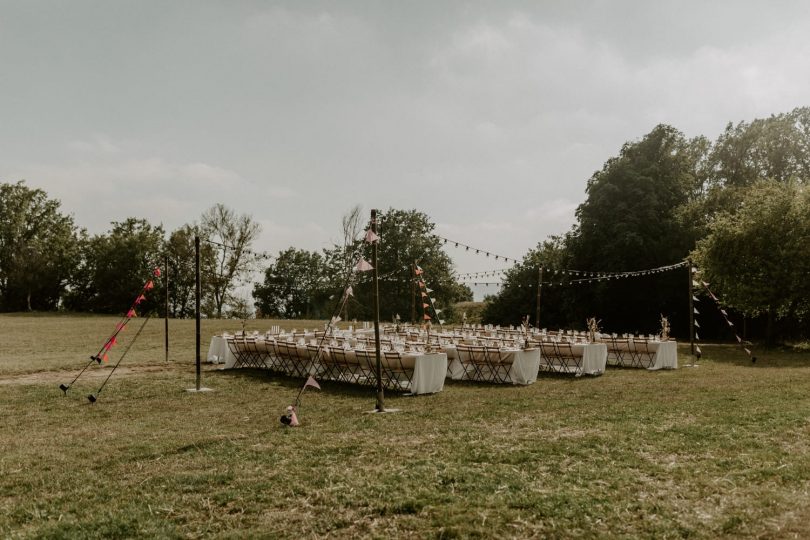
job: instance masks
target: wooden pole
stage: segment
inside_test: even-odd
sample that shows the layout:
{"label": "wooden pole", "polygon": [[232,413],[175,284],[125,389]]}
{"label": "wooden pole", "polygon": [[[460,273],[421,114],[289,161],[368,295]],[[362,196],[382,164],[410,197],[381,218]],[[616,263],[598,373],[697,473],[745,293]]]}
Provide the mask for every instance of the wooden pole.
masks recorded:
{"label": "wooden pole", "polygon": [[200,259],[200,241],[199,236],[195,236],[195,302],[196,324],[196,389],[199,393],[201,385],[200,383],[201,373],[201,317],[200,313],[201,307],[201,294]]}
{"label": "wooden pole", "polygon": [[687,259],[688,279],[689,309],[689,326],[690,348],[690,353],[694,358],[695,354],[695,349],[694,338],[695,334],[694,329],[694,316],[693,293],[693,268],[691,259]]}
{"label": "wooden pole", "polygon": [[[376,372],[377,388],[376,412],[385,412],[384,403],[384,393],[381,375],[382,371],[381,364],[381,351],[379,321],[380,320],[379,309],[379,295],[378,280],[379,276],[378,267],[378,243],[376,240],[372,245],[373,286],[374,314],[375,350],[376,363],[375,368]],[[377,209],[371,209],[371,230],[376,236],[377,228]]]}
{"label": "wooden pole", "polygon": [[411,318],[411,324],[414,325],[416,324],[416,307],[417,281],[416,266],[417,264],[415,260],[412,265],[412,295]]}
{"label": "wooden pole", "polygon": [[164,273],[165,299],[165,314],[164,323],[165,345],[165,362],[168,362],[169,356],[169,321],[168,323],[169,315],[169,257],[167,253],[165,258]]}
{"label": "wooden pole", "polygon": [[540,264],[538,272],[537,298],[536,307],[536,323],[537,329],[540,329],[541,298],[542,287],[543,275],[543,268]]}

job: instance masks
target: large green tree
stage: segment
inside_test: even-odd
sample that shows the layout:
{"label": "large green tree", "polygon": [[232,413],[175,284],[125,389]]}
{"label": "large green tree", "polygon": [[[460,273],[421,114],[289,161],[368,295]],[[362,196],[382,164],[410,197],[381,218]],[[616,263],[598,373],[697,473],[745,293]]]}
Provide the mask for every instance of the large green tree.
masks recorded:
{"label": "large green tree", "polygon": [[0,183],[0,311],[55,310],[78,263],[79,257],[78,231],[71,216],[61,214],[59,201],[48,198],[44,191],[30,188],[21,181],[14,184]]}
{"label": "large green tree", "polygon": [[[68,309],[101,313],[123,313],[127,310],[146,282],[151,278],[155,268],[162,266],[164,250],[164,232],[161,226],[153,226],[144,219],[130,218],[122,222],[113,222],[110,231],[106,234],[94,236],[83,243],[82,249],[83,253],[81,266],[72,282],[71,292],[66,299]],[[149,312],[163,305],[162,298],[165,293],[160,289],[161,280],[155,280],[156,287],[147,296],[147,301],[140,305],[139,312]]]}
{"label": "large green tree", "polygon": [[256,258],[252,256],[251,247],[261,230],[260,225],[248,214],[237,215],[235,211],[218,202],[202,214],[199,226],[200,233],[215,249],[211,252],[212,256],[203,258],[203,278],[206,284],[206,299],[204,307],[209,316],[221,318],[225,307],[232,298],[234,287],[244,282],[256,268]]}
{"label": "large green tree", "polygon": [[720,215],[712,224],[709,235],[698,243],[694,256],[703,272],[703,276],[721,296],[726,305],[747,316],[767,315],[767,337],[770,342],[774,336],[773,324],[778,319],[792,319],[807,320],[810,315],[810,219],[810,190],[789,182],[763,181],[754,184],[747,189],[738,210]]}
{"label": "large green tree", "polygon": [[[425,213],[414,210],[400,210],[391,208],[381,213],[379,228],[378,261],[380,309],[381,318],[388,320],[397,315],[404,321],[410,320],[414,314],[417,322],[422,320],[423,299],[419,288],[415,286],[414,264],[418,264],[427,287],[434,291],[429,295],[436,300],[436,306],[443,311],[440,317],[448,319],[454,316],[452,305],[457,302],[472,300],[472,293],[468,287],[457,281],[451,259],[442,249],[442,242],[433,232],[435,225]],[[357,283],[354,288],[358,317],[368,319],[372,317],[373,293],[371,282],[371,272],[357,275]],[[371,247],[365,243],[364,252],[367,260],[371,262]]]}
{"label": "large green tree", "polygon": [[322,254],[290,247],[280,253],[266,269],[263,283],[256,283],[253,292],[256,306],[263,316],[290,318],[327,318],[332,315],[327,303],[330,292],[328,287],[329,277]]}

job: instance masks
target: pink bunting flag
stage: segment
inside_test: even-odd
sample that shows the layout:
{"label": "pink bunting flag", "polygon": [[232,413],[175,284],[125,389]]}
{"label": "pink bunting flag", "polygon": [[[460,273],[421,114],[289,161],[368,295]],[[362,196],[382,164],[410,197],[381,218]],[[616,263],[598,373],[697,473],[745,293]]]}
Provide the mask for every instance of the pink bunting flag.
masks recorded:
{"label": "pink bunting flag", "polygon": [[421,292],[421,294],[422,298],[423,298],[427,297],[427,293],[423,292]]}
{"label": "pink bunting flag", "polygon": [[365,242],[369,244],[371,244],[379,240],[379,236],[370,229],[369,228],[366,232],[365,237]]}
{"label": "pink bunting flag", "polygon": [[128,318],[132,318],[137,317],[137,315],[134,309],[131,308],[127,313],[126,316]]}
{"label": "pink bunting flag", "polygon": [[423,288],[423,290],[426,286],[424,282],[420,280],[418,283],[419,283],[420,288]]}
{"label": "pink bunting flag", "polygon": [[416,265],[415,273],[416,275],[420,275],[423,274],[423,271],[421,267],[417,266]]}
{"label": "pink bunting flag", "polygon": [[144,288],[146,290],[150,290],[154,288],[154,284],[151,280],[147,282]]}
{"label": "pink bunting flag", "polygon": [[107,353],[104,353],[102,357],[103,362],[105,362],[105,363],[109,361],[109,358]]}
{"label": "pink bunting flag", "polygon": [[113,336],[110,341],[111,346],[114,345],[115,345],[119,342],[117,342],[117,338],[114,336]]}
{"label": "pink bunting flag", "polygon": [[111,341],[109,341],[104,344],[103,348],[105,351],[109,351],[111,349],[112,345]]}
{"label": "pink bunting flag", "polygon": [[125,327],[125,325],[126,323],[122,321],[122,322],[117,323],[115,331],[118,332],[122,331]]}
{"label": "pink bunting flag", "polygon": [[159,267],[156,267],[154,270],[153,275],[156,277],[160,277],[161,275],[161,271]]}
{"label": "pink bunting flag", "polygon": [[431,320],[431,318],[428,314],[424,314],[424,320]]}
{"label": "pink bunting flag", "polygon": [[141,303],[142,301],[146,300],[146,297],[142,294],[136,298],[136,299],[134,303],[137,305]]}
{"label": "pink bunting flag", "polygon": [[305,387],[310,386],[320,390],[321,388],[317,381],[310,375],[307,380],[304,386]]}
{"label": "pink bunting flag", "polygon": [[423,308],[428,308],[430,307],[429,304],[425,303],[423,303]]}
{"label": "pink bunting flag", "polygon": [[362,258],[359,261],[356,266],[356,270],[360,272],[370,271],[374,269],[373,266]]}

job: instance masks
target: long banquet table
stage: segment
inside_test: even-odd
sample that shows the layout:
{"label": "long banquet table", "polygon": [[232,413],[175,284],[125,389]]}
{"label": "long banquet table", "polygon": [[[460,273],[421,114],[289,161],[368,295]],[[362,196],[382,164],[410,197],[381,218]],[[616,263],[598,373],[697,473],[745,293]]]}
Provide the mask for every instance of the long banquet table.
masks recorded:
{"label": "long banquet table", "polygon": [[[501,359],[506,363],[511,364],[508,373],[507,382],[517,385],[526,385],[534,383],[536,380],[540,363],[540,351],[537,349],[501,349]],[[456,346],[452,345],[446,345],[442,348],[446,353],[450,363],[447,373],[453,380],[461,380],[467,378],[467,371],[459,359]]]}
{"label": "long banquet table", "polygon": [[[408,352],[402,352],[402,365],[412,370],[410,384],[410,393],[415,394],[437,393],[443,390],[444,382],[448,368],[448,359],[447,354],[438,352],[434,353]],[[211,362],[224,364],[224,369],[232,369],[237,367],[239,363],[228,343],[228,339],[233,340],[232,336],[218,336],[214,335],[210,342],[207,360]],[[268,355],[272,354],[272,339],[266,340],[259,336],[254,338],[260,350],[266,350]],[[296,343],[295,347],[300,357],[305,358],[310,356],[310,350],[304,345]],[[358,362],[356,349],[350,348],[344,350],[347,359],[354,362]],[[322,362],[329,362],[329,350],[325,346],[320,353]],[[318,366],[309,366],[309,372],[314,375],[318,375]],[[386,358],[382,357],[382,362],[387,362]]]}

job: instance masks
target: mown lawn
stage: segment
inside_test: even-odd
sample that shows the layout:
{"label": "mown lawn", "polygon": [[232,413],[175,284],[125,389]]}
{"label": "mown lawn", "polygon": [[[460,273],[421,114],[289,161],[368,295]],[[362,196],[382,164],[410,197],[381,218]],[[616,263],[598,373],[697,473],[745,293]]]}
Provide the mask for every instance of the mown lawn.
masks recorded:
{"label": "mown lawn", "polygon": [[[297,538],[317,537],[436,538],[467,537],[781,538],[810,537],[810,353],[759,350],[756,365],[727,346],[705,346],[701,367],[667,372],[612,369],[599,378],[540,377],[535,385],[520,387],[448,382],[443,393],[418,398],[388,395],[385,404],[403,411],[388,415],[365,414],[375,405],[371,390],[325,382],[321,392],[307,390],[301,410],[302,428],[283,429],[277,419],[303,382],[255,371],[205,369],[203,382],[215,391],[196,395],[183,390],[193,385],[194,321],[173,321],[170,362],[163,361],[162,321],[151,321],[123,364],[143,367],[113,378],[93,406],[86,399],[110,369],[96,366],[64,398],[56,386],[73,378],[116,322],[108,317],[0,316],[0,402],[3,412],[0,441],[0,536],[64,538],[162,537]],[[240,321],[204,321],[203,355],[214,330],[241,328]],[[267,328],[269,321],[249,321],[249,328]]]}

